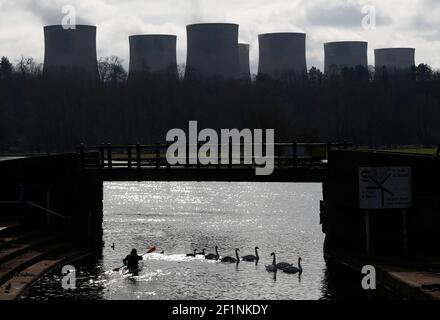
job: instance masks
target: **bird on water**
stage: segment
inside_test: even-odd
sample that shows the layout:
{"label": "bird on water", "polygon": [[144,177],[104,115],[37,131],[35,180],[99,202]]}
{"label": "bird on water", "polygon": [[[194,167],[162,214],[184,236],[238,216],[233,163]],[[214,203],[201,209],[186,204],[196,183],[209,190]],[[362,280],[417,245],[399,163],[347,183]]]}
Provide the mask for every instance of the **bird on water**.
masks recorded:
{"label": "bird on water", "polygon": [[185,255],[188,257],[195,257],[196,255],[197,249],[194,249],[193,253],[189,253]]}
{"label": "bird on water", "polygon": [[241,250],[238,248],[236,248],[235,251],[236,258],[234,258],[230,256],[223,257],[221,260],[221,262],[226,263],[239,263],[240,259],[238,253]]}
{"label": "bird on water", "polygon": [[259,247],[257,247],[259,246],[255,247],[255,255],[250,255],[242,256],[242,260],[244,261],[251,262],[259,260],[259,256],[258,253]]}
{"label": "bird on water", "polygon": [[219,258],[218,250],[218,246],[215,246],[215,255],[214,253],[210,253],[206,255],[205,254],[205,259],[212,260],[218,260]]}
{"label": "bird on water", "polygon": [[278,270],[283,270],[287,268],[292,266],[292,264],[285,262],[281,262],[277,263],[276,260],[276,255],[273,251],[270,255],[274,258],[273,259],[272,265],[270,265],[266,266],[266,270],[270,272],[274,272]]}
{"label": "bird on water", "polygon": [[297,273],[302,274],[303,268],[302,270],[301,261],[301,257],[299,257],[298,260],[298,267],[292,266],[294,265],[285,268],[284,267],[283,272],[290,274],[295,274]]}

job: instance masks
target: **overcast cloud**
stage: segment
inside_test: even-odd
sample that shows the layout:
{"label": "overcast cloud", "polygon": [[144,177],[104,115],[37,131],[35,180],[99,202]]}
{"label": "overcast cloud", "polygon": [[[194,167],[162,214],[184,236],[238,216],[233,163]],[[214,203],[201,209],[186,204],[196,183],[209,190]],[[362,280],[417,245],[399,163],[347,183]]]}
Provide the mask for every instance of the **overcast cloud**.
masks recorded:
{"label": "overcast cloud", "polygon": [[[347,40],[365,40],[369,42],[369,64],[374,64],[374,48],[400,46],[416,47],[416,63],[427,63],[437,69],[440,69],[440,0],[432,0],[270,0],[124,0],[0,0],[0,56],[4,55],[16,60],[22,55],[35,57],[39,63],[43,61],[44,47],[43,26],[49,24],[60,24],[62,17],[61,8],[65,5],[73,5],[77,11],[77,22],[96,25],[98,29],[98,56],[118,55],[128,64],[128,36],[133,34],[154,33],[169,33],[178,35],[178,63],[184,63],[186,58],[186,24],[198,22],[231,22],[240,24],[240,41],[251,43],[251,64],[254,73],[258,64],[258,34],[269,32],[307,32],[307,53],[308,67],[316,66],[322,70],[323,62],[323,43],[328,41]],[[375,30],[364,30],[361,23],[363,17],[362,8],[366,5],[372,5],[376,8],[377,18],[377,26]]]}

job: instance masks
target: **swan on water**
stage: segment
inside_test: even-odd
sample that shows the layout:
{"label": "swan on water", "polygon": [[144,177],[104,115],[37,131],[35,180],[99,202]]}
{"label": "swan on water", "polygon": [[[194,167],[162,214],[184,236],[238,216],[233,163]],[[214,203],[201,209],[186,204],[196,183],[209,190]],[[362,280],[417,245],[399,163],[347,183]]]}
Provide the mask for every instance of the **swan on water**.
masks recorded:
{"label": "swan on water", "polygon": [[276,271],[277,270],[283,270],[287,268],[292,266],[292,264],[286,262],[282,262],[276,263],[276,255],[273,251],[271,254],[272,257],[273,255],[273,261],[272,265],[266,266],[266,270],[272,272]]}
{"label": "swan on water", "polygon": [[203,249],[202,250],[201,252],[197,252],[196,255],[201,255],[205,256],[205,251],[207,250]]}
{"label": "swan on water", "polygon": [[242,260],[244,261],[251,262],[258,260],[259,260],[259,256],[258,253],[259,247],[257,247],[259,246],[255,247],[255,255],[250,255],[242,256]]}
{"label": "swan on water", "polygon": [[299,257],[298,260],[298,267],[292,266],[294,265],[285,268],[284,270],[283,268],[283,272],[290,274],[294,274],[298,273],[301,274],[303,270],[301,264],[301,257]]}
{"label": "swan on water", "polygon": [[292,266],[292,264],[291,263],[283,262],[276,263],[276,256],[274,252],[273,254],[274,254],[273,258],[275,262],[275,263],[274,263],[277,269],[279,270],[283,270],[288,267]]}
{"label": "swan on water", "polygon": [[221,262],[228,263],[239,263],[240,259],[238,253],[238,251],[241,251],[237,248],[236,247],[235,252],[236,258],[234,258],[230,256],[223,257],[221,260]]}
{"label": "swan on water", "polygon": [[273,256],[273,260],[272,264],[266,266],[266,270],[269,272],[276,272],[277,270],[276,263],[276,259],[274,251],[273,253],[272,251],[271,256]]}
{"label": "swan on water", "polygon": [[218,246],[215,246],[215,254],[211,253],[210,253],[206,255],[205,254],[205,259],[212,260],[218,260],[219,258],[218,250]]}
{"label": "swan on water", "polygon": [[185,255],[188,257],[195,257],[196,255],[197,249],[194,249],[193,253],[189,253]]}

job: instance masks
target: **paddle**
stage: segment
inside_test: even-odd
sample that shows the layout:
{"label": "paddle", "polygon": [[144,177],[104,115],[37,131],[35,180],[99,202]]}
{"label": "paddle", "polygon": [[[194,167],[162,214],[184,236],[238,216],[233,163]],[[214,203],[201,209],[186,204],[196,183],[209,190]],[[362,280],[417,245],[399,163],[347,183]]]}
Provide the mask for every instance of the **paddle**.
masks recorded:
{"label": "paddle", "polygon": [[[151,246],[153,247],[150,247],[146,253],[140,256],[145,256],[145,255],[153,252],[156,251],[156,247],[155,246]],[[122,267],[115,268],[111,271],[115,272],[119,272],[120,269],[124,267],[124,265],[120,266]]]}

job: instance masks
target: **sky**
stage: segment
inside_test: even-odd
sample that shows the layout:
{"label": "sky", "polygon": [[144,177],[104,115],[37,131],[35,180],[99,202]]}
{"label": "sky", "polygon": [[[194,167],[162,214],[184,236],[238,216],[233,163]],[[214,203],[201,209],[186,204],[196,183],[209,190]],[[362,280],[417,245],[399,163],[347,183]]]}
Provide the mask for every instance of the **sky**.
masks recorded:
{"label": "sky", "polygon": [[[186,59],[186,25],[191,23],[210,22],[227,22],[240,24],[239,42],[251,43],[251,70],[255,73],[258,66],[258,34],[270,32],[305,32],[307,36],[307,59],[308,69],[313,66],[323,69],[324,54],[323,49],[323,42],[346,40],[364,40],[369,42],[369,64],[374,66],[374,49],[386,47],[416,47],[416,63],[427,63],[435,69],[440,69],[440,0],[263,0],[91,0],[0,0],[0,56],[7,56],[13,61],[18,60],[21,55],[33,57],[39,62],[44,62],[44,46],[43,25],[60,24],[65,15],[62,11],[64,6],[69,5],[75,9],[77,24],[91,24],[97,26],[97,43],[98,57],[116,55],[123,59],[127,68],[129,60],[129,49],[128,36],[136,34],[163,33],[177,35],[177,58],[179,64],[184,64]],[[369,19],[374,7],[376,23],[372,29],[371,23],[375,19]]]}

